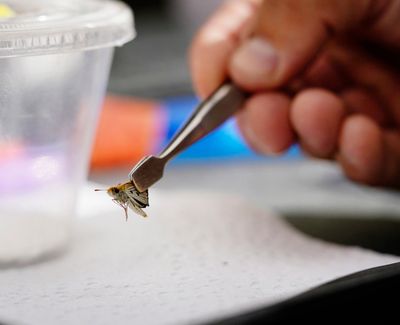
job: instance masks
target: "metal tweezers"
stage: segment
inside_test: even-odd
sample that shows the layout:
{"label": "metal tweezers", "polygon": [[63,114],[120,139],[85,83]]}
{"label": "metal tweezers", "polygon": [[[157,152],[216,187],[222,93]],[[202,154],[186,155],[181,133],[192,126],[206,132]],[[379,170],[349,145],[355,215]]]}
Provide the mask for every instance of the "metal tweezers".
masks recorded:
{"label": "metal tweezers", "polygon": [[142,159],[132,170],[129,175],[130,179],[134,184],[139,192],[144,192],[151,186],[162,178],[166,163],[177,154],[184,150],[217,128],[238,111],[244,103],[246,96],[245,92],[232,83],[226,83],[221,86],[210,96],[200,104],[162,152],[157,156],[148,156]]}

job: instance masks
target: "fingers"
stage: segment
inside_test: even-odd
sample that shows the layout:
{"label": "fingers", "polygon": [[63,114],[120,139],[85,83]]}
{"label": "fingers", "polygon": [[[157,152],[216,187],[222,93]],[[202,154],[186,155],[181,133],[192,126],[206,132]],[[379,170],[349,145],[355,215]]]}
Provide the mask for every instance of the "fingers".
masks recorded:
{"label": "fingers", "polygon": [[391,123],[390,118],[386,113],[385,115],[385,110],[382,105],[379,101],[374,95],[367,91],[360,88],[351,88],[346,90],[341,93],[341,97],[350,113],[355,114],[362,114],[367,116],[377,123],[381,127],[389,126]]}
{"label": "fingers", "polygon": [[345,110],[343,102],[338,97],[327,91],[319,89],[314,89],[301,92],[293,101],[287,96],[282,93],[274,92],[257,94],[250,98],[238,117],[238,122],[244,136],[251,147],[260,153],[269,154],[275,154],[287,150],[293,143],[297,136],[303,147],[314,156],[322,158],[331,158],[337,150],[337,142],[342,122],[345,116]]}
{"label": "fingers", "polygon": [[284,85],[302,72],[311,64],[325,44],[337,35],[348,35],[355,31],[354,38],[367,38],[399,48],[400,29],[396,23],[400,18],[400,3],[394,0],[334,1],[308,0],[304,1],[290,0],[233,0],[226,2],[200,31],[192,46],[190,63],[196,90],[203,96],[211,92],[229,76],[239,85],[251,91],[257,91],[280,87]]}
{"label": "fingers", "polygon": [[280,153],[288,149],[294,142],[296,138],[311,155],[321,158],[337,158],[345,174],[351,179],[358,182],[373,185],[381,185],[400,186],[400,136],[398,132],[386,130],[380,127],[378,123],[365,114],[357,114],[349,115],[346,110],[344,100],[327,91],[319,89],[310,89],[302,92],[292,100],[284,94],[279,92],[261,93],[252,96],[238,116],[238,123],[246,140],[252,148],[261,153],[268,154]]}
{"label": "fingers", "polygon": [[345,109],[343,101],[332,93],[322,89],[310,89],[302,92],[293,99],[291,114],[291,120],[293,127],[297,134],[303,147],[314,156],[321,158],[330,158],[336,152],[337,146],[337,140],[339,135],[342,122],[345,116]]}
{"label": "fingers", "polygon": [[252,25],[257,15],[256,14],[259,8],[260,0],[235,0],[226,2],[203,27],[196,36],[190,51],[190,66],[195,89],[201,97],[206,97],[218,87],[227,77],[227,68],[230,57],[243,38],[247,37],[251,30]]}
{"label": "fingers", "polygon": [[387,185],[396,187],[400,187],[400,135],[398,131],[394,130],[384,132],[384,154],[385,152],[383,168],[384,174],[383,179],[380,185]]}
{"label": "fingers", "polygon": [[[340,67],[347,75],[349,80],[360,87],[368,90],[370,96],[372,93],[381,106],[381,111],[389,117],[400,126],[400,96],[398,96],[399,91],[400,79],[398,73],[389,66],[374,57],[355,47],[351,48],[335,47],[329,55],[336,65]],[[354,93],[352,96],[354,100]]]}
{"label": "fingers", "polygon": [[[200,31],[194,41],[190,53],[190,64],[193,76],[194,85],[198,93],[202,96],[208,95],[230,75],[236,83],[249,90],[257,90],[281,86],[301,70],[314,58],[329,36],[330,24],[338,29],[346,23],[341,17],[344,10],[343,5],[336,5],[335,10],[331,8],[330,2],[320,2],[316,0],[309,0],[305,6],[303,2],[291,0],[270,1],[254,0],[233,0],[223,5]],[[318,3],[325,3],[324,7]],[[345,17],[352,16],[346,13]],[[250,34],[256,37],[249,38]],[[336,4],[342,2],[332,2]]]}
{"label": "fingers", "polygon": [[325,88],[337,92],[339,92],[349,87],[350,83],[346,74],[335,66],[327,54],[329,52],[325,50],[313,63],[305,73],[301,78],[306,87],[312,87]]}
{"label": "fingers", "polygon": [[294,133],[290,123],[289,114],[290,116],[290,101],[288,97],[281,93],[262,93],[255,95],[249,99],[244,108],[239,114],[238,119],[238,124],[245,138],[250,146],[255,150],[261,153],[268,154],[274,154],[282,152],[289,148],[292,144],[294,140]]}
{"label": "fingers", "polygon": [[[250,145],[261,153],[276,153],[286,150],[297,137],[304,148],[316,157],[333,158],[336,154],[346,174],[352,179],[370,184],[393,184],[399,181],[400,169],[400,138],[398,134],[384,129],[393,120],[400,124],[400,98],[398,94],[399,77],[382,64],[346,47],[344,51],[331,52],[328,45],[336,44],[336,35],[350,36],[350,32],[357,31],[356,38],[364,37],[398,45],[400,30],[394,22],[400,19],[400,11],[392,9],[400,5],[393,1],[367,0],[363,1],[279,0],[233,0],[227,2],[201,30],[192,46],[190,63],[196,90],[203,98],[214,90],[229,76],[235,83],[253,93],[239,117],[239,125]],[[298,93],[293,99],[278,91],[281,87]],[[334,91],[336,95],[322,89],[306,89],[311,86],[325,87]]]}
{"label": "fingers", "polygon": [[367,30],[361,26],[360,32],[364,34],[369,38],[374,40],[382,44],[386,44],[394,49],[400,49],[399,38],[400,40],[400,27],[398,23],[400,19],[400,1],[395,0],[384,1],[380,0],[370,2],[370,18],[373,17],[369,27]]}
{"label": "fingers", "polygon": [[355,115],[350,117],[345,121],[340,139],[340,151],[338,159],[346,175],[351,179],[355,181],[371,185],[400,186],[400,136],[398,132],[382,130],[374,121],[367,117],[362,115]]}
{"label": "fingers", "polygon": [[367,117],[360,115],[355,115],[347,119],[344,123],[342,132],[340,138],[340,151],[338,159],[346,175],[350,178],[356,181],[373,185],[377,185],[380,180],[384,163],[383,140],[383,136],[380,128]]}
{"label": "fingers", "polygon": [[252,91],[275,88],[283,86],[303,71],[317,56],[326,43],[332,38],[333,34],[348,30],[360,22],[367,11],[368,1],[331,1],[309,0],[305,1],[289,0],[283,0],[275,1],[271,0],[263,2],[254,32],[254,36],[242,43],[238,49],[233,53],[229,66],[229,72],[235,82],[246,89]]}

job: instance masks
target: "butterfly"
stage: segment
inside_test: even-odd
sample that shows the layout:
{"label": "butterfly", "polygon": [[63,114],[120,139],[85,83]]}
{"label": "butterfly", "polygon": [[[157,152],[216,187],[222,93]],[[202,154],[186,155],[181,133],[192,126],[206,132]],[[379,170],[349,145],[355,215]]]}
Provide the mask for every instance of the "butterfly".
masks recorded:
{"label": "butterfly", "polygon": [[143,217],[147,217],[147,214],[142,210],[149,206],[148,190],[143,192],[139,192],[133,182],[129,180],[129,182],[124,183],[111,187],[106,190],[101,190],[97,189],[94,191],[105,191],[114,199],[111,200],[123,208],[125,212],[126,220],[128,219],[128,208],[129,208],[139,215]]}

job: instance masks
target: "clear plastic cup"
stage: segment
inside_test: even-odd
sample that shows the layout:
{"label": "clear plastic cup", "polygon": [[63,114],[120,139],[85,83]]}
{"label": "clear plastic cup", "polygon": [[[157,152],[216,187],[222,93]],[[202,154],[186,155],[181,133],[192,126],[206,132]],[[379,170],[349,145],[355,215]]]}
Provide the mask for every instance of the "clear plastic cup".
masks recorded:
{"label": "clear plastic cup", "polygon": [[133,38],[134,33],[132,13],[127,6],[119,2],[104,0],[7,0],[7,6],[0,9],[0,267],[33,262],[63,251],[70,238],[76,207],[77,193],[87,174],[89,155],[99,110],[104,96],[114,47],[122,45]]}

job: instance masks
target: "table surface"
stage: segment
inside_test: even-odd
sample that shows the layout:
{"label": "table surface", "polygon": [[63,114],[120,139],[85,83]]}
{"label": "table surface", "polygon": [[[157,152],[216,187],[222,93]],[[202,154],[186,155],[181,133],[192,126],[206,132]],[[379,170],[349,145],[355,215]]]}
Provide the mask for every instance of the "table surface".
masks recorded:
{"label": "table surface", "polygon": [[[360,248],[337,245],[305,236],[272,213],[250,205],[244,195],[195,188],[190,190],[186,185],[179,189],[177,183],[173,189],[167,187],[151,191],[151,205],[148,209],[149,218],[141,218],[132,214],[126,223],[122,210],[113,204],[107,195],[93,191],[94,184],[85,189],[80,198],[80,208],[74,238],[68,251],[59,257],[22,268],[11,268],[0,271],[0,319],[15,324],[57,324],[64,325],[84,323],[101,324],[180,324],[197,323],[244,312],[250,309],[275,303],[338,277],[369,268],[398,261],[399,257],[381,254]],[[221,172],[204,184],[222,182]],[[183,171],[179,168],[181,179]]]}
{"label": "table surface", "polygon": [[[81,216],[73,242],[67,254],[55,259],[20,269],[1,270],[0,279],[2,291],[0,298],[0,320],[30,324],[74,324],[81,322],[129,324],[133,322],[159,324],[186,323],[190,320],[205,320],[235,314],[288,297],[340,276],[371,267],[398,261],[398,257],[378,254],[371,251],[329,243],[304,236],[268,212],[273,210],[297,220],[303,218],[318,219],[323,225],[334,217],[346,225],[348,219],[374,222],[365,237],[399,249],[397,218],[400,214],[397,192],[361,186],[347,181],[333,163],[308,160],[278,161],[261,161],[212,164],[171,164],[162,180],[150,193],[149,219],[132,217],[127,224],[123,219],[123,212],[112,204],[108,196],[86,190],[89,196],[82,201]],[[128,171],[121,169],[91,175],[91,179],[104,184],[111,184],[125,179]],[[336,228],[338,235],[347,235],[354,241],[352,245],[360,246],[356,239],[359,226]],[[387,229],[376,227],[378,219],[391,219],[393,224]],[[383,241],[390,233],[396,239],[391,243]]]}

